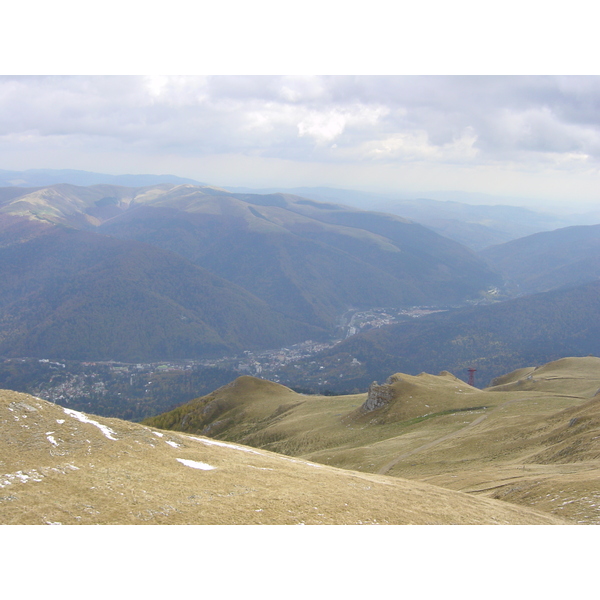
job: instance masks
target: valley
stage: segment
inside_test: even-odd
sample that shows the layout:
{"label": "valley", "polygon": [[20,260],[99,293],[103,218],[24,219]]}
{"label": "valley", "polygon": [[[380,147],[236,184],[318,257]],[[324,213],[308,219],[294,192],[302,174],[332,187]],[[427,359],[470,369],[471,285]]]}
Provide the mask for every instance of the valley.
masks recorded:
{"label": "valley", "polygon": [[[39,188],[1,188],[0,193],[0,274],[5,282],[0,294],[0,384],[104,415],[139,420],[190,400],[244,373],[265,378],[308,392],[332,394],[364,392],[373,380],[384,380],[390,372],[450,371],[464,377],[467,368],[475,368],[477,386],[489,385],[493,379],[524,364],[539,364],[568,355],[600,354],[595,324],[600,309],[593,270],[599,226],[579,226],[529,236],[475,253],[406,219],[286,194],[235,193],[209,186],[166,183],[139,188],[100,184],[84,187],[62,184]],[[571,272],[577,287],[518,297],[526,274],[556,263],[563,247],[561,274]],[[69,364],[61,379],[51,372],[44,382],[36,375],[37,359]],[[461,205],[421,202],[421,211],[449,211],[456,217],[467,214]],[[491,211],[505,227],[520,210],[506,207]],[[525,259],[519,270],[511,265],[532,246],[531,266]],[[170,364],[170,394],[163,383],[165,363]],[[115,364],[94,370],[84,363]],[[17,376],[11,375],[16,360],[21,360]],[[576,240],[583,234],[587,244],[577,247]],[[119,382],[115,368],[127,370]],[[536,228],[553,222],[538,218]],[[570,280],[558,278],[555,289]],[[481,207],[471,213],[488,214]]]}
{"label": "valley", "polygon": [[[427,227],[398,215],[373,212],[285,193],[255,194],[182,181],[135,187],[104,183],[84,187],[61,183],[40,188],[0,188],[0,384],[5,438],[0,466],[1,518],[7,523],[437,523],[600,523],[598,416],[600,379],[600,285],[596,270],[599,226],[580,226],[525,235],[556,221],[541,216],[521,229],[509,225],[520,209],[476,210],[481,222],[459,225],[463,207],[422,201],[421,209],[440,213]],[[35,489],[57,502],[38,502]],[[494,232],[482,223],[495,213]],[[475,385],[466,384],[468,368],[475,374]],[[471,248],[455,240],[472,236]],[[455,239],[438,234],[448,227]],[[158,473],[165,489],[154,484]]]}
{"label": "valley", "polygon": [[[448,310],[434,307],[412,307],[405,309],[376,308],[369,310],[350,310],[341,317],[336,338],[320,342],[310,340],[274,349],[258,351],[247,350],[239,354],[208,359],[162,360],[154,362],[134,363],[115,361],[83,361],[63,360],[59,362],[45,358],[0,358],[0,389],[4,388],[29,393],[49,401],[103,416],[121,418],[137,421],[164,411],[195,398],[231,381],[243,373],[287,384],[290,377],[286,374],[288,367],[298,371],[294,377],[303,379],[300,363],[333,348],[342,341],[360,332]],[[325,391],[330,384],[325,376],[314,382]],[[304,388],[300,383],[296,389]]]}

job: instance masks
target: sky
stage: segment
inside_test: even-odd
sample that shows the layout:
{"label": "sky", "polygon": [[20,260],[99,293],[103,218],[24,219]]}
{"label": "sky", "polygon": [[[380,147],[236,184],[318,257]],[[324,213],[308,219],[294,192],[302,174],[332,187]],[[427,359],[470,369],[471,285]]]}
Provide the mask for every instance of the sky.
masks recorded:
{"label": "sky", "polygon": [[[224,187],[241,186],[257,188],[323,186],[416,196],[425,192],[459,191],[515,203],[580,204],[590,206],[600,201],[600,76],[579,71],[586,61],[566,60],[565,38],[572,45],[586,39],[586,24],[578,18],[579,30],[559,39],[551,29],[541,46],[531,37],[506,38],[506,25],[517,31],[527,23],[496,15],[496,35],[477,28],[468,20],[451,29],[429,19],[427,35],[408,35],[406,22],[377,20],[377,30],[364,33],[366,16],[332,13],[329,20],[355,27],[337,27],[342,32],[340,44],[325,27],[327,20],[293,14],[304,34],[264,24],[249,31],[242,20],[229,19],[223,28],[179,21],[177,32],[163,33],[169,29],[158,14],[148,24],[164,32],[154,38],[149,62],[131,62],[131,39],[125,47],[122,27],[113,23],[110,37],[102,36],[102,52],[83,56],[74,50],[73,41],[82,41],[81,31],[65,39],[53,32],[40,54],[0,76],[0,170],[24,170],[32,168],[77,169],[114,174],[136,173],[173,174]],[[500,54],[485,54],[484,71],[481,62],[484,36],[503,41]],[[546,56],[540,75],[535,75],[531,49],[543,49]],[[299,38],[304,44],[291,62],[282,59]],[[335,48],[351,50],[346,60],[331,59]],[[179,48],[167,63],[156,49]],[[569,18],[557,13],[552,24],[568,25]],[[311,38],[303,28],[308,22],[321,37]],[[506,62],[508,38],[517,54]],[[429,6],[411,17],[424,20]],[[154,75],[158,73],[210,73],[189,75]],[[271,18],[292,20],[292,16],[282,13]],[[203,52],[208,49],[214,58],[208,61]],[[186,38],[185,54],[178,44]],[[320,38],[328,33],[327,46]],[[537,12],[538,25],[545,23]]]}

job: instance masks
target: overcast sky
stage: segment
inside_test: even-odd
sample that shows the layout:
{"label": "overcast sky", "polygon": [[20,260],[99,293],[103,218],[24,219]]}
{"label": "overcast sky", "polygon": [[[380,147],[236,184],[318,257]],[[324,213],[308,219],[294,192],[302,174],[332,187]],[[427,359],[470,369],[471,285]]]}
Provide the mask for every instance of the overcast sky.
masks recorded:
{"label": "overcast sky", "polygon": [[[304,0],[301,11],[274,0],[256,0],[252,3],[224,0],[191,11],[188,0],[170,0],[169,9],[132,0],[106,0],[101,11],[92,12],[72,0],[57,0],[52,3],[10,3],[2,14],[7,26],[0,37],[0,55],[5,58],[0,77],[0,170],[24,170],[34,168],[77,169],[116,174],[175,174],[218,186],[277,187],[327,186],[410,195],[454,189],[518,202],[518,197],[569,205],[600,201],[600,75],[555,76],[551,73],[597,73],[596,23],[589,13],[589,0],[570,0],[569,10],[537,0],[506,0],[500,5],[485,5],[475,0],[427,0],[400,7],[390,0],[370,0],[368,7],[335,0]],[[207,76],[153,76],[160,73],[211,73]],[[354,73],[404,73],[399,76],[358,75]],[[292,76],[263,75],[271,73],[296,73]],[[507,76],[503,74],[548,74]]]}
{"label": "overcast sky", "polygon": [[218,185],[261,187],[327,186],[378,191],[460,190],[496,195],[567,201],[600,201],[600,76],[187,76],[5,76],[0,78],[0,168],[22,170],[33,168],[68,168],[110,173],[171,173]]}

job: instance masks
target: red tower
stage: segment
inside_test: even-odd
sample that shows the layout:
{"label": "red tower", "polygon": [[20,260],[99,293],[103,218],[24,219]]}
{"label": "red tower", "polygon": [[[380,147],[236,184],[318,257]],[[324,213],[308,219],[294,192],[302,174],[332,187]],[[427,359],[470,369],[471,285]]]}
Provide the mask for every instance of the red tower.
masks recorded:
{"label": "red tower", "polygon": [[468,381],[468,385],[473,386],[473,388],[475,384],[474,381],[474,374],[476,371],[476,369],[471,367],[471,368],[468,369],[469,375]]}

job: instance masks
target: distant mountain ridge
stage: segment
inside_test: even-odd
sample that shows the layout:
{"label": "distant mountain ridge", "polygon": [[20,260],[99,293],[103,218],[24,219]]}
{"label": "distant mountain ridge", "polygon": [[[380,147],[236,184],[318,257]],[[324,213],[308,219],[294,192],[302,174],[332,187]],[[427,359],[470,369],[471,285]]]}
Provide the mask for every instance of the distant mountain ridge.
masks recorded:
{"label": "distant mountain ridge", "polygon": [[[325,187],[264,188],[259,189],[224,185],[232,193],[263,195],[277,193],[284,193],[307,198],[321,202],[347,205],[363,210],[383,212],[407,218],[422,224],[436,232],[478,251],[491,245],[505,242],[541,231],[545,231],[573,225],[587,224],[591,222],[600,223],[600,212],[568,217],[544,213],[534,210],[512,205],[501,197],[463,192],[380,193]],[[205,186],[209,184],[173,175],[113,175],[70,169],[32,169],[24,171],[0,170],[0,186],[41,187],[63,183],[80,186],[88,186],[100,184],[139,187],[163,184],[188,184]]]}
{"label": "distant mountain ridge", "polygon": [[31,169],[24,171],[0,170],[0,187],[8,186],[23,187],[43,187],[58,184],[66,183],[79,186],[86,186],[104,184],[139,187],[164,183],[206,185],[195,180],[171,175],[152,175],[148,174],[128,175],[112,175],[79,170],[67,169]]}
{"label": "distant mountain ridge", "polygon": [[[334,188],[318,187],[300,187],[281,190],[272,189],[254,190],[254,193],[268,194],[278,191],[297,195],[323,202],[343,204],[366,210],[382,212],[408,218],[425,226],[440,234],[477,251],[488,247],[542,231],[552,230],[576,224],[590,223],[590,219],[600,222],[600,214],[594,212],[587,215],[560,216],[518,206],[504,204],[501,198],[489,196],[484,204],[469,202],[473,195],[465,192],[437,193],[438,199],[428,196],[409,196],[405,194],[373,193]],[[236,192],[252,193],[250,188],[230,188]]]}
{"label": "distant mountain ridge", "polygon": [[233,194],[223,189],[207,186],[164,184],[139,188],[105,185],[83,187],[62,184],[15,193],[15,188],[0,188],[0,214],[24,217],[41,223],[61,225],[145,243],[173,252],[224,279],[243,288],[281,314],[318,331],[332,332],[340,315],[351,307],[400,306],[461,302],[476,297],[501,281],[472,251],[419,225],[395,216],[368,212],[283,194]]}
{"label": "distant mountain ridge", "polygon": [[475,367],[477,387],[488,385],[492,379],[523,364],[537,365],[566,356],[600,355],[600,280],[584,285],[522,297],[486,306],[480,306],[424,316],[414,321],[385,326],[352,336],[330,349],[289,366],[280,373],[280,379],[288,385],[348,393],[353,390],[363,390],[374,380],[381,381],[391,372],[400,371],[415,375],[423,371],[436,373],[445,370],[466,378],[468,368]]}
{"label": "distant mountain ridge", "polygon": [[534,293],[547,291],[566,286],[572,286],[600,279],[600,225],[566,227],[553,231],[539,233],[484,249],[480,254],[490,265],[501,273],[509,285],[513,286],[518,293]]}

